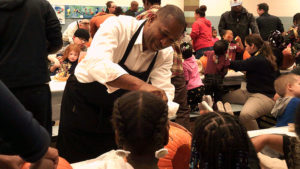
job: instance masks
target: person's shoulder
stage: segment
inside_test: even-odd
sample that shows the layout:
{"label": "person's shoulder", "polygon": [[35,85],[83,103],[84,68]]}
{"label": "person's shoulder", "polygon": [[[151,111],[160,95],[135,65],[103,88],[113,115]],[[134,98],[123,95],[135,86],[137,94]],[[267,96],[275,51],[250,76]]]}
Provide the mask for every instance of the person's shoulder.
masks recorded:
{"label": "person's shoulder", "polygon": [[226,18],[230,16],[231,15],[231,11],[228,11],[224,12],[221,16],[221,17],[225,17]]}
{"label": "person's shoulder", "polygon": [[297,104],[300,103],[300,98],[296,97],[294,97],[289,101],[292,102],[293,102]]}

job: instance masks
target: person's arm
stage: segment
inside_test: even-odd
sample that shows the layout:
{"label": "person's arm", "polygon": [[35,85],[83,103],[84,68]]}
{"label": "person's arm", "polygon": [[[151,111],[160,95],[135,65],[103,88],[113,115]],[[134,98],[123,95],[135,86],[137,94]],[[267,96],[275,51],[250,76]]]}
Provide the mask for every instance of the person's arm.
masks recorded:
{"label": "person's arm", "polygon": [[235,38],[238,43],[237,44],[237,48],[236,52],[240,53],[244,51],[244,46],[240,37],[239,36],[235,36],[237,37]]}
{"label": "person's arm", "polygon": [[23,159],[18,156],[12,156],[4,155],[0,155],[0,165],[1,169],[21,169],[21,168],[25,162]]}
{"label": "person's arm", "polygon": [[258,65],[256,64],[258,63],[256,58],[254,57],[250,57],[249,59],[245,60],[239,60],[231,61],[230,64],[229,68],[234,70],[237,71],[245,71],[254,70],[256,69]]}
{"label": "person's arm", "polygon": [[125,74],[112,81],[106,83],[109,85],[109,86],[117,88],[121,88],[126,90],[130,90],[131,91],[136,90],[150,92],[160,97],[165,101],[166,101],[167,103],[168,99],[164,91],[163,90],[153,86],[141,80],[140,79],[128,74]]}
{"label": "person's arm", "polygon": [[0,129],[0,137],[8,146],[3,149],[1,144],[1,150],[0,154],[20,155],[24,160],[30,162],[34,162],[42,158],[47,151],[50,143],[50,137],[47,131],[42,127],[39,124],[33,117],[31,113],[26,110],[23,106],[9,90],[4,84],[0,81]]}
{"label": "person's arm", "polygon": [[48,55],[48,59],[51,63],[55,63],[50,67],[49,71],[50,69],[50,72],[54,72],[55,70],[61,66],[60,63],[60,62],[56,57],[56,55]]}
{"label": "person's arm", "polygon": [[63,43],[62,39],[61,26],[59,21],[54,10],[47,0],[45,3],[47,3],[47,10],[48,10],[45,17],[46,37],[47,35],[48,45],[48,54],[52,54],[56,52],[62,47]]}
{"label": "person's arm", "polygon": [[224,14],[222,14],[222,15],[219,22],[218,28],[219,32],[219,35],[222,37],[225,31],[227,26],[226,23]]}
{"label": "person's arm", "polygon": [[90,21],[90,34],[92,38],[93,38],[97,30],[96,21],[97,17],[93,17]]}
{"label": "person's arm", "polygon": [[260,152],[265,146],[268,146],[273,149],[281,153],[283,153],[283,136],[279,135],[262,135],[252,138],[251,139],[252,142],[255,148],[256,152]]}
{"label": "person's arm", "polygon": [[250,25],[251,33],[254,34],[259,34],[259,30],[255,19],[253,15],[253,14],[248,13],[249,16],[248,16],[250,20]]}
{"label": "person's arm", "polygon": [[187,82],[191,79],[189,79],[189,74],[187,66],[186,67],[184,62],[183,64],[183,68],[185,81]]}

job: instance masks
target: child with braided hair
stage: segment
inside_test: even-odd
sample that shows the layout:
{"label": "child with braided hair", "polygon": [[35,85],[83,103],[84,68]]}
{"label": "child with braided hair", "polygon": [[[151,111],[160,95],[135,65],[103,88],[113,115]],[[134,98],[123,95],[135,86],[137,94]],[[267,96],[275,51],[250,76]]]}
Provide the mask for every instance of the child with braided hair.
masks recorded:
{"label": "child with braided hair", "polygon": [[[158,169],[157,165],[159,158],[161,158],[167,154],[167,150],[162,148],[168,143],[169,136],[168,133],[168,109],[167,105],[163,100],[151,93],[134,91],[135,92],[130,92],[124,95],[115,101],[113,109],[112,122],[116,137],[116,142],[120,149],[118,150],[113,150],[106,153],[97,158],[87,162],[88,164],[77,168],[83,168],[95,169],[97,168],[106,169]],[[126,158],[127,162],[124,159]]]}
{"label": "child with braided hair", "polygon": [[231,115],[224,113],[211,112],[202,115],[196,120],[195,124],[195,128],[192,141],[192,153],[190,165],[190,169],[252,169],[259,168],[259,161],[257,157],[256,153],[250,140],[245,129],[238,120],[238,119]]}

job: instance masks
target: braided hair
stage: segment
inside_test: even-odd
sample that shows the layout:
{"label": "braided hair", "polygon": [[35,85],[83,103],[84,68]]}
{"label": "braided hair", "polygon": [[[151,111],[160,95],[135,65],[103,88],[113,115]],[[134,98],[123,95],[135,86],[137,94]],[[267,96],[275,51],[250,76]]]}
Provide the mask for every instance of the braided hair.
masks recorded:
{"label": "braided hair", "polygon": [[168,131],[167,126],[168,116],[168,108],[165,102],[158,97],[153,94],[147,92],[133,91],[135,92],[130,92],[117,99],[114,105],[112,118],[112,122],[113,126],[117,133],[117,143],[120,148],[124,147],[134,155],[140,155],[149,153],[153,153],[157,150],[164,147],[168,142]]}
{"label": "braided hair", "polygon": [[246,130],[240,123],[237,118],[226,113],[211,112],[200,116],[195,123],[195,129],[192,141],[192,154],[190,166],[190,169],[248,169],[249,146],[251,143]]}

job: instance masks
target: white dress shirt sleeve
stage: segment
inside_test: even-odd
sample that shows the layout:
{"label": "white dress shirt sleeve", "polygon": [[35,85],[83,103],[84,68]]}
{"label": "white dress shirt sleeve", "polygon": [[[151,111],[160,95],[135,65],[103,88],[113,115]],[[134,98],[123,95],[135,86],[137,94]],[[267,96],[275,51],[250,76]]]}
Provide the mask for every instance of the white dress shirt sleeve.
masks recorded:
{"label": "white dress shirt sleeve", "polygon": [[172,75],[171,68],[173,64],[173,54],[174,52],[171,46],[161,51],[157,59],[164,59],[164,61],[157,61],[156,63],[160,65],[155,66],[153,70],[150,75],[149,79],[152,85],[161,89],[164,90],[168,98],[169,116],[175,116],[179,106],[177,103],[173,102],[175,90],[174,86],[171,83],[171,77]]}
{"label": "white dress shirt sleeve", "polygon": [[79,81],[85,83],[93,81],[97,81],[104,85],[108,88],[108,93],[112,93],[118,89],[110,86],[105,83],[110,82],[127,73],[122,67],[117,64],[117,60],[114,57],[114,52],[118,45],[120,34],[121,36],[123,32],[121,26],[116,17],[110,17],[102,24],[100,28],[95,35],[90,48],[88,50],[86,58],[81,61],[78,65],[75,71],[75,75]]}
{"label": "white dress shirt sleeve", "polygon": [[73,43],[73,38],[74,34],[77,29],[77,25],[76,21],[74,22],[73,22],[69,25],[68,26],[66,30],[64,31],[63,36],[63,41],[67,41],[71,43]]}

